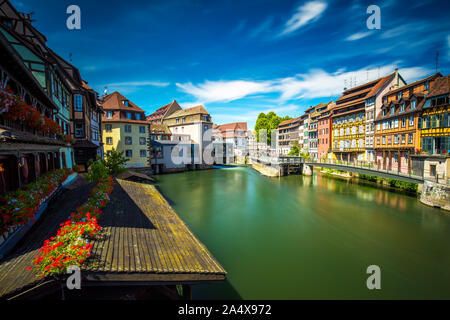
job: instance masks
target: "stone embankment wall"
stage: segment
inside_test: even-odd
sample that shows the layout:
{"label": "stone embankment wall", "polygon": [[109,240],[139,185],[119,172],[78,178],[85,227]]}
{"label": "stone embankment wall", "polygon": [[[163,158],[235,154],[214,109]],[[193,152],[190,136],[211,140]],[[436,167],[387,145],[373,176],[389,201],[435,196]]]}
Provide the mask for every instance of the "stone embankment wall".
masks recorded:
{"label": "stone embankment wall", "polygon": [[430,206],[437,207],[450,211],[450,187],[445,185],[436,183],[429,181],[425,181],[423,186],[422,191],[420,198],[420,201],[425,204]]}
{"label": "stone embankment wall", "polygon": [[252,168],[256,170],[262,174],[266,176],[272,177],[276,177],[279,176],[279,171],[278,167],[273,167],[269,165],[266,165],[258,163],[253,163],[252,166]]}

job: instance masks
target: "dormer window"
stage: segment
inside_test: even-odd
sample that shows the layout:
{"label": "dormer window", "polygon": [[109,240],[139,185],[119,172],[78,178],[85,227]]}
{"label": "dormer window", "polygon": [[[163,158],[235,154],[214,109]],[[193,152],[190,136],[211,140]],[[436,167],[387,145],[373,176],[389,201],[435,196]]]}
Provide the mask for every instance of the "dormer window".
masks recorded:
{"label": "dormer window", "polygon": [[127,107],[129,107],[129,101],[127,100],[122,100],[123,105]]}
{"label": "dormer window", "polygon": [[411,103],[411,110],[415,109],[416,107],[416,100],[412,100]]}
{"label": "dormer window", "polygon": [[398,91],[397,98],[399,101],[402,97],[402,91],[400,91],[399,93]]}
{"label": "dormer window", "polygon": [[429,83],[427,80],[424,85],[424,90],[429,90]]}
{"label": "dormer window", "polygon": [[391,108],[391,115],[394,115],[395,111],[395,107],[393,105]]}
{"label": "dormer window", "polygon": [[405,110],[405,103],[402,103],[400,107],[400,112],[404,112]]}

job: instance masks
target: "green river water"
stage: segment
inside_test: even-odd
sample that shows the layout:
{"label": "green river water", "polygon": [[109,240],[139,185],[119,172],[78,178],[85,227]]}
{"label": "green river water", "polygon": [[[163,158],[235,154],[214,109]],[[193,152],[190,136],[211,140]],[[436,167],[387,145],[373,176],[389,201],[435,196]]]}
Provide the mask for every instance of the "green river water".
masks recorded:
{"label": "green river water", "polygon": [[[416,198],[372,187],[353,184],[316,174],[312,177],[295,175],[278,178],[268,178],[249,168],[235,167],[157,176],[158,188],[189,227],[228,272],[227,281],[217,284],[209,284],[194,286],[193,299],[438,299],[450,299],[450,214],[421,204]],[[366,281],[369,276],[366,272],[368,265],[378,265],[381,269],[381,290],[367,290]]]}

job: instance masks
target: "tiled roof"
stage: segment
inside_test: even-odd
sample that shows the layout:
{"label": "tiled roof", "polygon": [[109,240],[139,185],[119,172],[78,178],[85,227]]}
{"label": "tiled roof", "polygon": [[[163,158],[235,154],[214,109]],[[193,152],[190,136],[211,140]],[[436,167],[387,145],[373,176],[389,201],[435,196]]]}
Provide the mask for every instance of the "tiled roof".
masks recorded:
{"label": "tiled roof", "polygon": [[448,75],[444,77],[437,78],[431,87],[428,96],[427,95],[428,98],[442,95],[450,93],[450,75]]}
{"label": "tiled roof", "polygon": [[[361,95],[365,95],[362,97],[357,99],[359,103],[374,96],[378,92],[380,88],[388,82],[395,74],[391,74],[387,76],[356,87],[350,89],[345,91],[336,101],[337,103],[344,100]],[[335,107],[340,108],[347,107],[354,104],[357,100],[350,100],[350,101],[339,104]]]}
{"label": "tiled roof", "polygon": [[[122,110],[142,112],[144,112],[144,110],[139,107],[132,102],[121,94],[116,91],[104,97],[101,106],[106,110],[110,109],[111,110],[118,110],[116,109]],[[128,107],[124,106],[122,102],[123,100],[127,100],[129,104],[129,106]]]}
{"label": "tiled roof", "polygon": [[173,100],[172,102],[163,106],[159,108],[154,112],[148,116],[147,117],[148,120],[159,119],[163,117],[171,106],[174,104],[177,104],[176,100]]}
{"label": "tiled roof", "polygon": [[209,115],[209,114],[203,106],[199,105],[199,106],[194,107],[176,111],[171,115],[165,118],[168,119],[175,118],[190,115],[201,114],[205,114]]}
{"label": "tiled roof", "polygon": [[283,121],[278,125],[278,128],[283,127],[296,122],[300,120],[300,117],[296,118]]}
{"label": "tiled roof", "polygon": [[398,92],[403,91],[410,88],[418,85],[425,82],[443,76],[439,73],[435,73],[437,74],[434,74],[425,78],[421,79],[409,84],[396,89],[390,91],[386,93],[386,95],[390,95]]}
{"label": "tiled roof", "polygon": [[171,133],[167,126],[162,124],[152,124],[151,123],[150,128],[151,133],[158,132],[163,132],[167,134],[171,134]]}

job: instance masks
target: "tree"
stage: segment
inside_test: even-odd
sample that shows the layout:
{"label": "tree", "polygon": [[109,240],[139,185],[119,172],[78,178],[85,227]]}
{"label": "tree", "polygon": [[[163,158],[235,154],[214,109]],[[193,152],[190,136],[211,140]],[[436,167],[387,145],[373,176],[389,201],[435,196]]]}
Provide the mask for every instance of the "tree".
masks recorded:
{"label": "tree", "polygon": [[119,152],[112,148],[111,152],[107,155],[105,160],[103,160],[105,166],[108,170],[111,175],[117,174],[122,172],[126,170],[125,165],[127,161],[129,161],[130,160],[125,157],[124,156],[124,151]]}
{"label": "tree", "polygon": [[256,134],[257,142],[261,142],[259,141],[260,135],[260,131],[264,132],[265,129],[267,133],[267,145],[271,145],[271,135],[272,131],[277,129],[278,125],[283,121],[287,120],[292,119],[292,118],[288,116],[284,117],[277,116],[275,112],[272,111],[267,114],[261,113],[259,114],[255,125],[255,130]]}
{"label": "tree", "polygon": [[298,156],[300,152],[300,148],[298,143],[299,142],[295,141],[294,142],[289,153],[287,154],[290,156]]}

